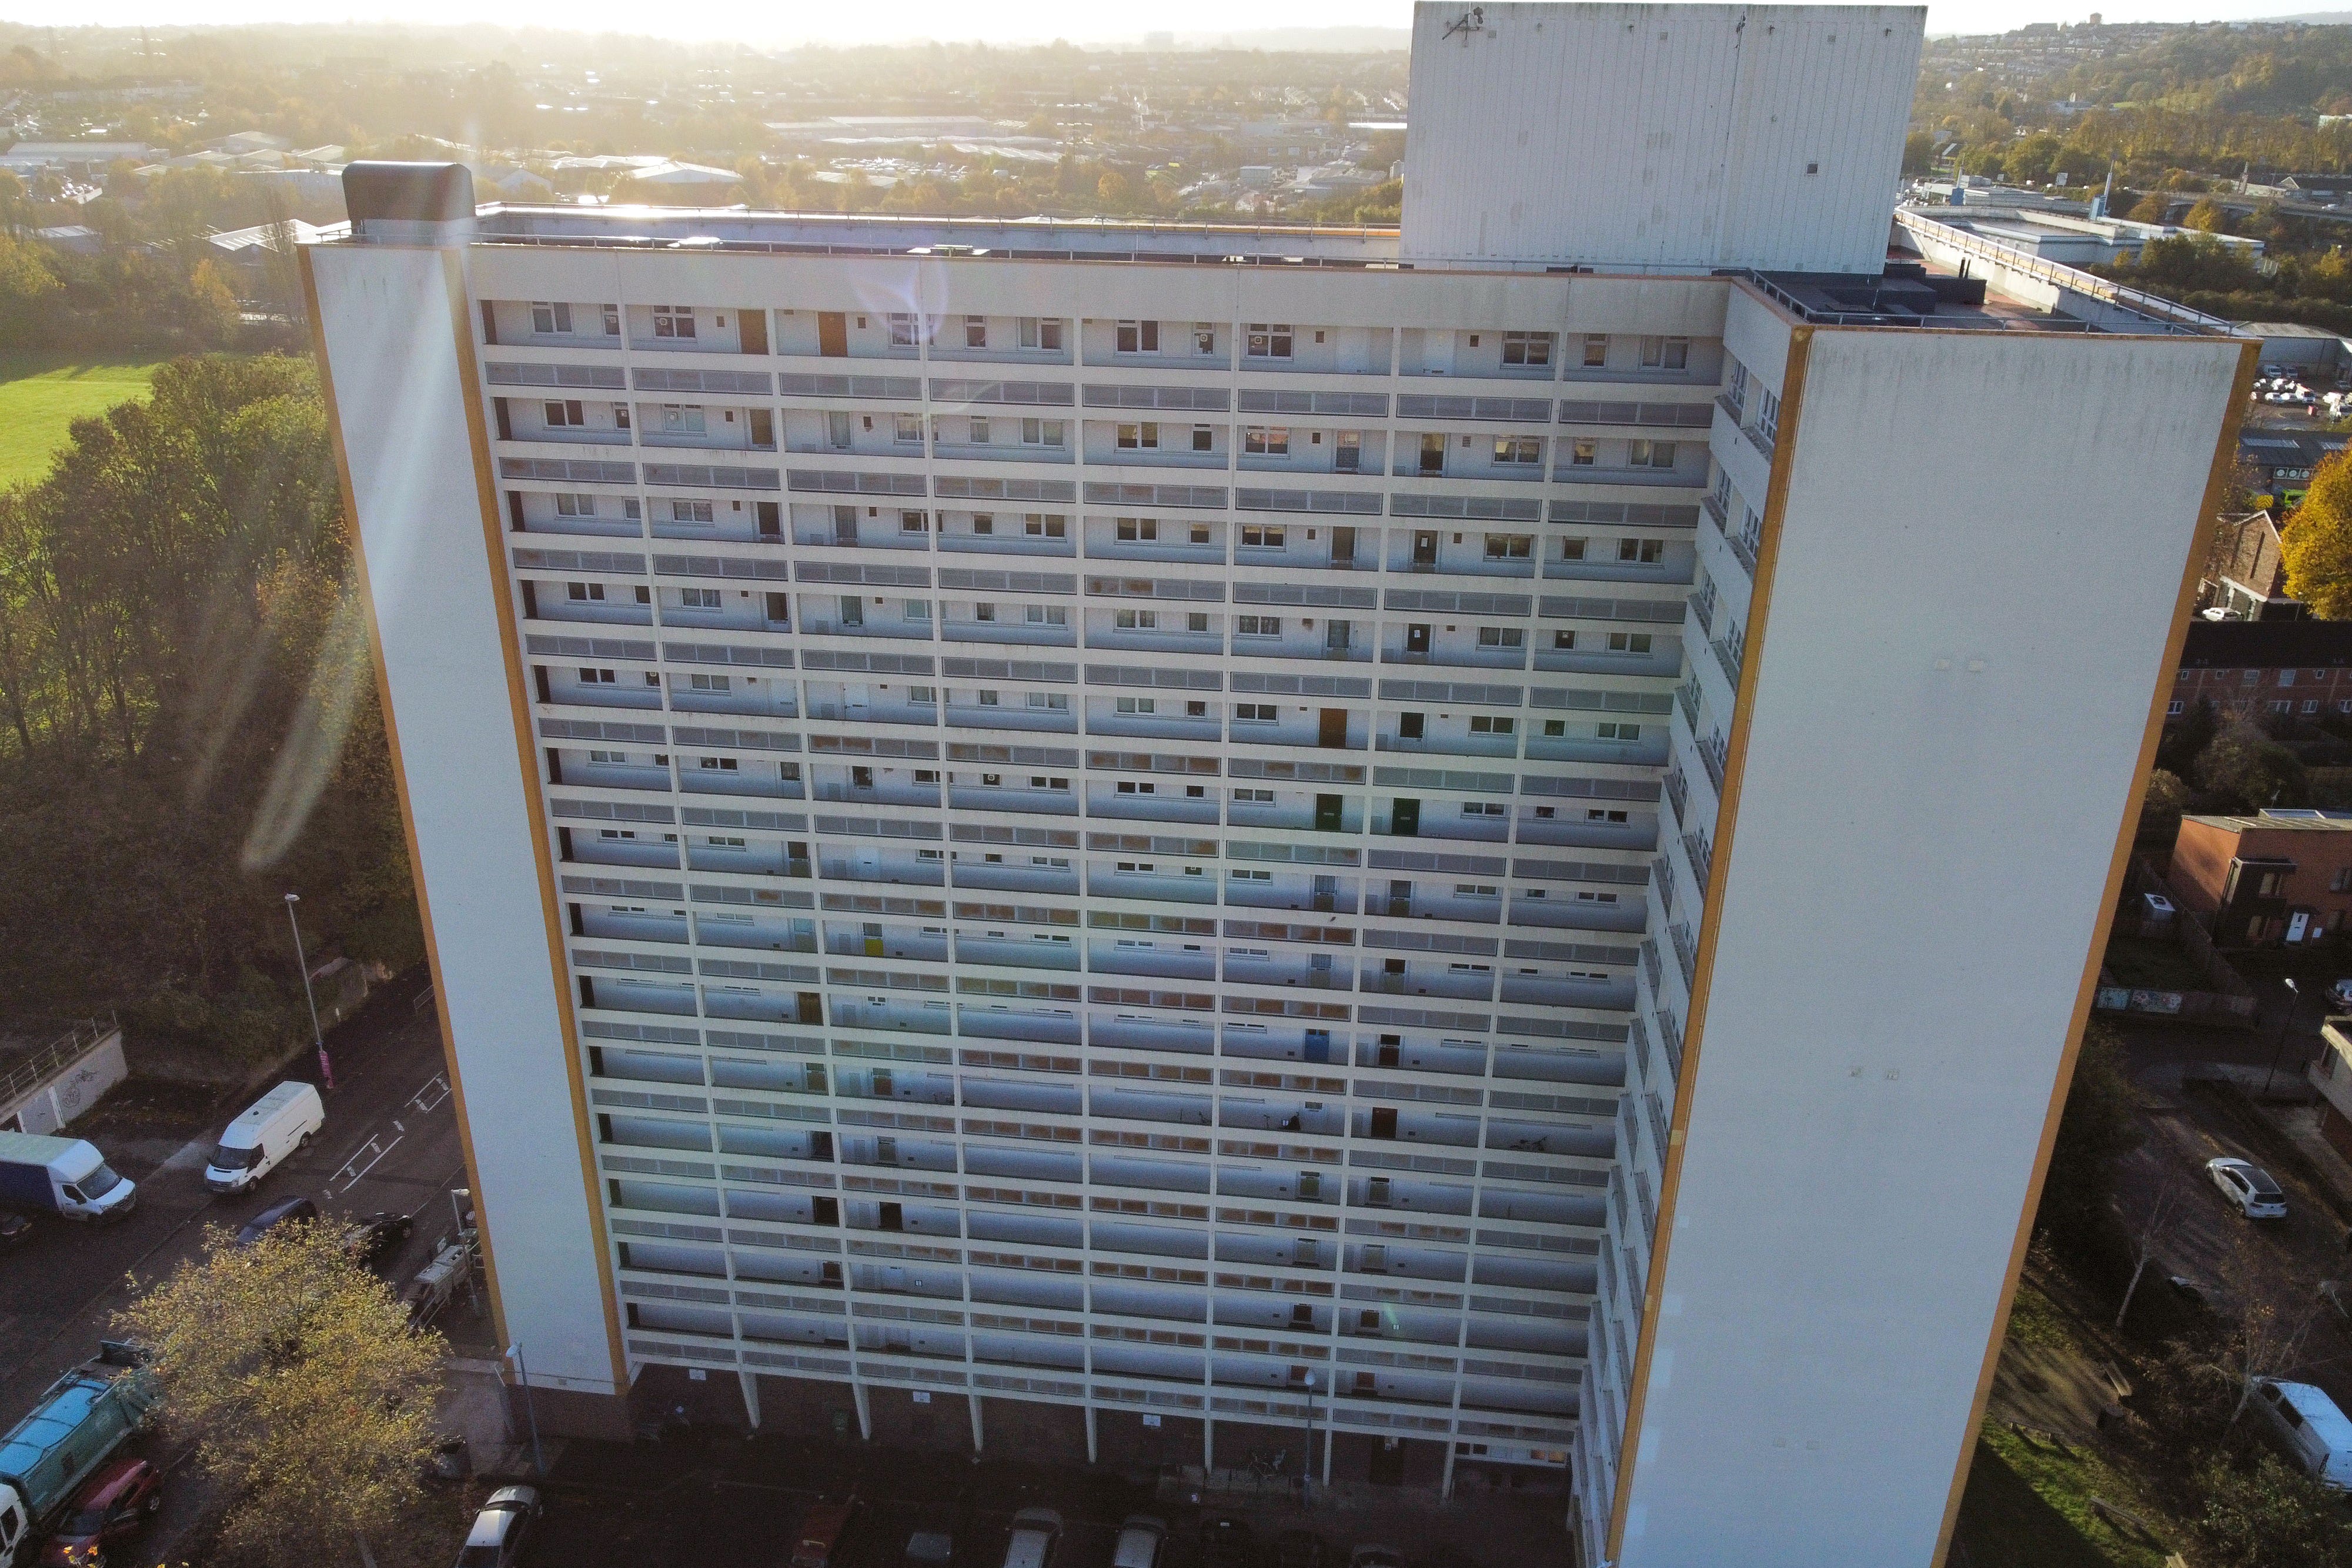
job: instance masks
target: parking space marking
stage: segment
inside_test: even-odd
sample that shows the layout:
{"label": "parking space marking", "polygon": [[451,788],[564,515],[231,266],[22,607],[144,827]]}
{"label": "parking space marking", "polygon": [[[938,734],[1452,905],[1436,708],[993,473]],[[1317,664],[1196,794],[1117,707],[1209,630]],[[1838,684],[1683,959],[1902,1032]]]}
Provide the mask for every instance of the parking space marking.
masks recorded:
{"label": "parking space marking", "polygon": [[388,1143],[383,1142],[380,1135],[372,1136],[330,1180],[330,1186],[346,1195],[404,1139],[396,1135]]}
{"label": "parking space marking", "polygon": [[406,1103],[412,1106],[420,1113],[430,1113],[449,1098],[451,1091],[445,1074],[436,1074],[426,1085],[409,1098]]}

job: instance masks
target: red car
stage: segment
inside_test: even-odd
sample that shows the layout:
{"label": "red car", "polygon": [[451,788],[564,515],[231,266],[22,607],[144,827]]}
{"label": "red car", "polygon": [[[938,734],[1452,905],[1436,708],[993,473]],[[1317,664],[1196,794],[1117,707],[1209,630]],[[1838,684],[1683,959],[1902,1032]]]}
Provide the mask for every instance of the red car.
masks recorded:
{"label": "red car", "polygon": [[88,1480],[71,1500],[63,1521],[48,1542],[41,1561],[45,1568],[95,1568],[105,1562],[109,1547],[134,1534],[162,1508],[162,1473],[145,1458],[125,1458],[110,1463]]}

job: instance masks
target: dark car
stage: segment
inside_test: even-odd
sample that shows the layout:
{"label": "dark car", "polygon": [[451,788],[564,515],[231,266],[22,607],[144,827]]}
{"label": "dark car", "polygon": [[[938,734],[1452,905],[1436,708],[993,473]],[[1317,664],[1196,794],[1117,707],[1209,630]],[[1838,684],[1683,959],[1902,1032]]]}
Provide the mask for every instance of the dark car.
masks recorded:
{"label": "dark car", "polygon": [[320,1215],[318,1206],[312,1199],[303,1197],[291,1197],[274,1201],[255,1214],[236,1233],[236,1245],[251,1245],[274,1228],[289,1223],[316,1221]]}
{"label": "dark car", "polygon": [[1301,1529],[1291,1529],[1281,1531],[1276,1538],[1274,1552],[1274,1568],[1326,1568],[1329,1561],[1328,1548],[1322,1538],[1311,1531]]}
{"label": "dark car", "polygon": [[0,1210],[0,1248],[11,1248],[24,1242],[30,1235],[33,1228],[32,1222],[26,1216],[12,1211]]}
{"label": "dark car", "polygon": [[857,1507],[855,1498],[840,1502],[819,1500],[810,1507],[801,1522],[790,1563],[790,1568],[832,1568]]}
{"label": "dark car", "polygon": [[47,1543],[41,1561],[45,1568],[90,1568],[104,1562],[107,1548],[138,1531],[162,1507],[162,1473],[146,1458],[124,1458],[106,1466],[84,1483],[69,1503],[64,1521]]}
{"label": "dark car", "polygon": [[371,1215],[352,1226],[346,1235],[346,1246],[352,1257],[362,1267],[373,1270],[390,1260],[414,1231],[413,1217],[383,1210]]}
{"label": "dark car", "polygon": [[1199,1555],[1204,1568],[1251,1568],[1257,1559],[1252,1529],[1245,1521],[1229,1518],[1203,1521],[1199,1530]]}

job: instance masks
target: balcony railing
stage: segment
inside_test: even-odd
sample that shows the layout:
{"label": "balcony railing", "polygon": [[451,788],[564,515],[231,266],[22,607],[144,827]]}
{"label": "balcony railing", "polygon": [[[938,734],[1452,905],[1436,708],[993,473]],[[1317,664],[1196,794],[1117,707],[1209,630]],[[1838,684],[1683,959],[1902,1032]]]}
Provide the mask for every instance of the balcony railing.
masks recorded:
{"label": "balcony railing", "polygon": [[1718,794],[1722,791],[1727,759],[1727,749],[1720,730],[1698,740],[1697,747],[1702,760]]}
{"label": "balcony railing", "polygon": [[1688,821],[1687,788],[1686,781],[1679,768],[1671,768],[1664,776],[1663,780],[1664,791],[1673,807],[1674,813],[1678,821]]}
{"label": "balcony railing", "polygon": [[1667,934],[1675,952],[1677,962],[1687,988],[1695,988],[1696,958],[1695,939],[1687,925],[1678,922],[1667,926]]}
{"label": "balcony railing", "polygon": [[1704,834],[1686,829],[1681,835],[1681,841],[1696,879],[1703,889],[1711,877],[1711,845]]}
{"label": "balcony railing", "polygon": [[1722,670],[1734,691],[1738,690],[1744,661],[1744,647],[1734,643],[1727,633],[1725,637],[1711,637],[1708,643],[1718,665]]}

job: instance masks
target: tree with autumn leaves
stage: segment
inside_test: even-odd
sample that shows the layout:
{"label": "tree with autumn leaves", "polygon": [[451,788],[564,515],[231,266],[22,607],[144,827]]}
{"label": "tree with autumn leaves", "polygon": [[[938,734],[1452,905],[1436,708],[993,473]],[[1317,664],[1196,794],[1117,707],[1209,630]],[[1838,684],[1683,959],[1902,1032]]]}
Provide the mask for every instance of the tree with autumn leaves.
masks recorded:
{"label": "tree with autumn leaves", "polygon": [[151,1348],[166,1430],[193,1441],[197,1462],[229,1505],[219,1542],[224,1555],[271,1568],[373,1558],[373,1543],[382,1544],[425,1505],[419,1477],[437,1441],[435,1409],[448,1347],[437,1333],[409,1332],[406,1312],[386,1284],[355,1262],[340,1226],[315,1222],[281,1224],[246,1246],[217,1228],[207,1232],[203,1252],[147,1290],[117,1320],[118,1332]]}

